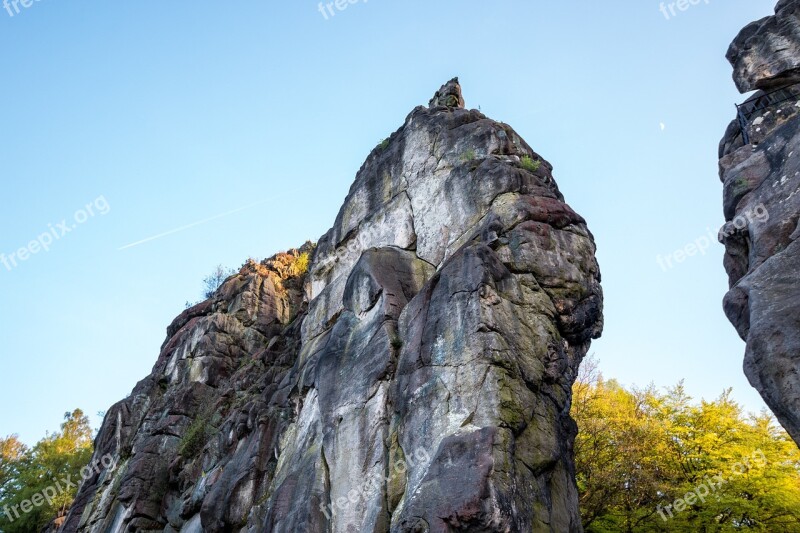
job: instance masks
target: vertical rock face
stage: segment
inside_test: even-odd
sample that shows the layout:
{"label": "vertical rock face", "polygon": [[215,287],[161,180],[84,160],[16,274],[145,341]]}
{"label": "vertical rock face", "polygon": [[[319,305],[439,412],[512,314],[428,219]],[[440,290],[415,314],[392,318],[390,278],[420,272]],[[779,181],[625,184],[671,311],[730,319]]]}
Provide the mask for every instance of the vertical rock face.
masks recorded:
{"label": "vertical rock face", "polygon": [[719,238],[726,246],[725,265],[730,281],[730,290],[724,300],[725,312],[747,344],[744,365],[745,374],[796,442],[800,443],[800,239],[800,104],[800,0],[781,0],[776,7],[776,14],[746,27],[730,47],[728,58],[734,67],[734,79],[741,91],[763,88],[741,105],[739,118],[730,125],[720,145],[720,174],[724,187],[724,210],[726,221]]}
{"label": "vertical rock face", "polygon": [[96,456],[118,456],[121,465],[85,483],[62,531],[243,531],[318,532],[581,531],[571,450],[576,428],[569,415],[571,387],[582,359],[602,328],[602,295],[594,242],[584,220],[565,204],[547,164],[510,127],[466,108],[457,79],[439,89],[428,107],[415,108],[399,130],[373,150],[359,172],[332,228],[318,241],[307,274],[295,266],[304,250],[282,254],[263,264],[249,264],[223,285],[213,299],[185,312],[174,322],[153,373],[109,412],[98,437]]}

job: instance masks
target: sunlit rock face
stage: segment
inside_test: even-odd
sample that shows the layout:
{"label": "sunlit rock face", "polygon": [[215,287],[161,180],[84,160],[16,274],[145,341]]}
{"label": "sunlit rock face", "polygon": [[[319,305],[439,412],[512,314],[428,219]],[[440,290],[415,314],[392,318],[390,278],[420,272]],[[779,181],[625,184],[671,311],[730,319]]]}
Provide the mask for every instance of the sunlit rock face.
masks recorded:
{"label": "sunlit rock face", "polygon": [[800,249],[798,220],[800,216],[800,91],[798,69],[800,62],[800,1],[782,1],[776,6],[776,14],[746,27],[731,46],[728,57],[734,67],[734,80],[742,92],[757,88],[769,89],[767,93],[758,90],[742,107],[742,117],[731,123],[720,145],[720,174],[724,189],[724,212],[726,223],[719,234],[726,248],[725,265],[730,281],[730,290],[724,300],[725,312],[746,344],[744,370],[750,382],[758,391],[796,442],[800,443]]}
{"label": "sunlit rock face", "polygon": [[168,330],[168,338],[152,374],[109,412],[98,437],[97,453],[119,456],[120,468],[98,475],[83,487],[62,531],[241,531],[320,532],[581,531],[571,449],[577,428],[569,415],[572,385],[582,358],[602,328],[602,295],[593,239],[584,220],[565,203],[551,174],[552,168],[510,127],[467,108],[457,79],[439,89],[427,107],[416,107],[397,131],[373,150],[358,173],[335,222],[313,250],[307,273],[293,266],[310,247],[277,256],[263,265],[250,264],[227,281],[211,300],[186,311]]}

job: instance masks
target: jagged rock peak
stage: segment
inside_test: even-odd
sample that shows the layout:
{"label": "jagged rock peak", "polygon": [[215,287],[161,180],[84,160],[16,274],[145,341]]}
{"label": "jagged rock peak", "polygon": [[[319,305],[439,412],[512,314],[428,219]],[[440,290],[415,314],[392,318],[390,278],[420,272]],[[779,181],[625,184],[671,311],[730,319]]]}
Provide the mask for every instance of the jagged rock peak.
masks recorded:
{"label": "jagged rock peak", "polygon": [[743,29],[730,46],[726,56],[734,68],[733,77],[739,91],[743,93],[758,89],[767,90],[800,81],[800,8],[800,0],[780,0],[775,8],[775,15],[766,17],[750,24]]}
{"label": "jagged rock peak", "polygon": [[461,109],[465,108],[465,102],[462,95],[462,92],[458,77],[455,77],[442,86],[435,94],[429,103],[429,108],[440,107],[457,108]]}
{"label": "jagged rock peak", "polygon": [[567,205],[552,176],[552,168],[510,126],[465,108],[457,78],[439,89],[429,108],[415,107],[402,126],[366,158],[330,230],[316,243],[260,263],[249,262],[207,301],[184,312],[172,325],[155,367],[128,398],[110,409],[97,438],[95,454],[116,456],[117,470],[104,472],[83,485],[61,532],[118,533],[129,531],[274,533],[502,531],[581,532],[572,450],[576,427],[569,415],[572,383],[592,340],[601,334],[603,298],[595,244],[584,219]]}

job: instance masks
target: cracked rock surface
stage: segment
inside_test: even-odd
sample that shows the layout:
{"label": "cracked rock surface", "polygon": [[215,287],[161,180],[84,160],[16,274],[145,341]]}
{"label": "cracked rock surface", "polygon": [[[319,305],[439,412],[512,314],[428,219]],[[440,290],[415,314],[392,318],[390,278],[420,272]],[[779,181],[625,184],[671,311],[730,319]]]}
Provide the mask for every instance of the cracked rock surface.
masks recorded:
{"label": "cracked rock surface", "polygon": [[[731,46],[728,57],[734,67],[734,80],[742,92],[757,88],[781,89],[781,101],[765,107],[748,119],[747,126],[752,144],[743,145],[738,120],[731,123],[720,145],[720,175],[724,189],[724,211],[726,223],[720,232],[720,239],[726,247],[725,267],[729,277],[730,289],[724,300],[724,311],[746,344],[744,370],[748,378],[795,441],[800,445],[800,239],[800,113],[800,93],[797,86],[800,61],[800,0],[781,0],[776,7],[776,14],[746,27]],[[766,101],[763,91],[758,91],[747,102]]]}
{"label": "cracked rock surface", "polygon": [[565,203],[547,163],[509,126],[466,108],[457,78],[438,90],[428,106],[414,109],[399,129],[372,151],[357,175],[334,224],[313,249],[307,274],[290,267],[311,244],[260,264],[250,263],[224,283],[212,299],[186,311],[173,323],[152,374],[139,383],[130,396],[110,409],[98,436],[96,456],[116,455],[121,466],[86,482],[61,531],[280,532],[320,532],[581,531],[571,449],[577,429],[570,416],[571,388],[580,362],[602,330],[602,294],[593,238],[584,220]]}

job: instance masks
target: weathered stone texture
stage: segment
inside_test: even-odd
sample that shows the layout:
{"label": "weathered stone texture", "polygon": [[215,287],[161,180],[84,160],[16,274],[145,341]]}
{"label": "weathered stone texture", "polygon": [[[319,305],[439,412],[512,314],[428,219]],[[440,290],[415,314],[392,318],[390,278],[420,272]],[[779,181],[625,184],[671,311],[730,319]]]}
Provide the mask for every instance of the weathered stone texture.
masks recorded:
{"label": "weathered stone texture", "polygon": [[[123,467],[94,481],[83,489],[62,531],[250,531],[310,532],[581,531],[571,449],[577,428],[569,415],[572,385],[581,360],[602,328],[602,295],[594,242],[584,220],[565,204],[551,174],[552,169],[510,126],[490,120],[478,111],[466,109],[457,79],[440,88],[428,106],[414,109],[400,129],[368,155],[334,223],[315,248],[308,273],[299,276],[271,265],[251,265],[224,284],[213,299],[185,312],[172,326],[152,375],[139,384],[130,397],[110,410],[99,436],[97,454],[111,453],[121,457]],[[523,156],[540,163],[521,165]]]}
{"label": "weathered stone texture", "polygon": [[796,442],[800,443],[800,251],[798,220],[800,216],[800,95],[795,85],[798,81],[800,22],[800,2],[796,0],[781,0],[776,7],[776,14],[746,27],[730,47],[728,58],[734,67],[734,80],[742,92],[756,88],[780,90],[779,97],[770,99],[760,90],[748,100],[746,106],[761,103],[764,107],[746,118],[746,125],[751,144],[743,144],[740,121],[733,121],[720,145],[720,176],[723,183],[725,224],[720,233],[720,239],[726,246],[725,267],[730,279],[730,290],[724,300],[724,310],[746,344],[744,369],[749,381],[758,391]]}

